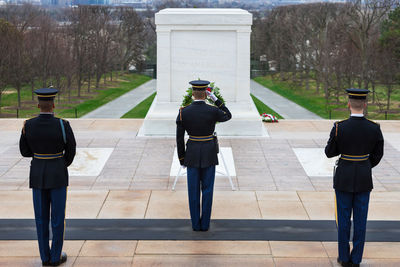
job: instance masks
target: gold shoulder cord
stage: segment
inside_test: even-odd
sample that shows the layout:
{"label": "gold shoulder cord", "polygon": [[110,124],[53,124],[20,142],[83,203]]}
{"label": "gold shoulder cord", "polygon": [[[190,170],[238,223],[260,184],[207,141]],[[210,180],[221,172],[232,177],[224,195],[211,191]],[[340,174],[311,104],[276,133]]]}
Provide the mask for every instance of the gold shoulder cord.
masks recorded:
{"label": "gold shoulder cord", "polygon": [[180,120],[182,123],[182,111],[183,107],[180,107],[180,112],[179,110],[180,116]]}
{"label": "gold shoulder cord", "polygon": [[335,137],[337,137],[338,131],[338,122],[334,123],[336,124],[336,128]]}
{"label": "gold shoulder cord", "polygon": [[26,119],[23,124],[23,128],[22,131],[25,136],[25,129]]}

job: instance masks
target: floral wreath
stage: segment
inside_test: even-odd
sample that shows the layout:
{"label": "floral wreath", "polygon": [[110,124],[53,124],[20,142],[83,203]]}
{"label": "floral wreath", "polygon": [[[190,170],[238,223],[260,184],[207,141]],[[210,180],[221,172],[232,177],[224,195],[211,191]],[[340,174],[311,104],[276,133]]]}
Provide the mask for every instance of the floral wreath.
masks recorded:
{"label": "floral wreath", "polygon": [[278,118],[275,116],[271,114],[263,113],[262,115],[261,113],[262,121],[267,122],[278,122]]}
{"label": "floral wreath", "polygon": [[[184,107],[189,105],[193,102],[192,93],[192,87],[189,87],[186,91],[186,95],[183,96],[183,100],[181,104],[181,107]],[[225,101],[220,92],[220,90],[219,88],[214,86],[214,82],[212,82],[206,90],[210,92],[213,92],[216,97],[223,103],[225,104]],[[214,102],[208,97],[206,97],[207,102],[213,105],[214,105]]]}

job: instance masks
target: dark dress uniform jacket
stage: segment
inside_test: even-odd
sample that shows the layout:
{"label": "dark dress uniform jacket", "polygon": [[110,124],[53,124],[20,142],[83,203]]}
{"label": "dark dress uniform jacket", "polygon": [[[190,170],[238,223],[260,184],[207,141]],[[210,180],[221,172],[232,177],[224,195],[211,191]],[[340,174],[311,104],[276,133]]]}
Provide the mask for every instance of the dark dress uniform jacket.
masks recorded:
{"label": "dark dress uniform jacket", "polygon": [[[60,188],[58,187],[68,186],[68,172],[67,168],[73,161],[76,151],[76,144],[73,132],[68,121],[63,120],[66,136],[66,143],[64,143],[61,126],[59,119],[50,114],[41,114],[37,117],[26,121],[24,128],[21,134],[19,146],[21,154],[25,157],[33,157],[30,168],[30,188],[43,189]],[[64,156],[60,158],[50,159],[38,159],[34,158],[34,153],[41,154],[55,154],[64,151]]]}
{"label": "dark dress uniform jacket", "polygon": [[334,188],[341,191],[348,192],[362,192],[371,191],[373,188],[371,169],[379,163],[383,155],[383,150],[384,142],[381,130],[380,125],[363,117],[356,117],[352,116],[349,119],[335,123],[330,135],[325,151],[327,157],[333,157],[340,154],[358,156],[369,154],[368,160],[352,161],[341,159],[339,161],[334,178]]}
{"label": "dark dress uniform jacket", "polygon": [[177,117],[177,131],[176,135],[177,141],[177,148],[180,164],[185,166],[197,168],[204,168],[215,165],[218,165],[218,160],[216,147],[214,139],[209,141],[196,141],[188,140],[185,151],[184,135],[186,130],[189,136],[211,136],[214,132],[216,123],[231,120],[231,114],[227,107],[219,100],[217,100],[214,106],[206,104],[205,101],[196,101],[186,107],[181,109]]}

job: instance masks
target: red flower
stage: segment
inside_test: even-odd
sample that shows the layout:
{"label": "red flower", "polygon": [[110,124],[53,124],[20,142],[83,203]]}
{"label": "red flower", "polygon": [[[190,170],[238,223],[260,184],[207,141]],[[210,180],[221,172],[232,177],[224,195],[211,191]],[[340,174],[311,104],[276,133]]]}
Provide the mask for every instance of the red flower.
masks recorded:
{"label": "red flower", "polygon": [[211,87],[207,87],[207,89],[206,90],[210,92],[212,91],[212,88]]}

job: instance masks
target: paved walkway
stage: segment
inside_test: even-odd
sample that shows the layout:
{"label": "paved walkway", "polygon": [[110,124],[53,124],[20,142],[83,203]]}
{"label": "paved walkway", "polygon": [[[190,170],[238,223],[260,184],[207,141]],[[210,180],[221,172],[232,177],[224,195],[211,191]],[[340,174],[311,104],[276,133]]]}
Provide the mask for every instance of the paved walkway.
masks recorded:
{"label": "paved walkway", "polygon": [[156,80],[153,79],[147,82],[133,90],[104,105],[93,111],[82,117],[84,118],[120,118],[129,111],[156,91]]}
{"label": "paved walkway", "polygon": [[265,104],[278,113],[285,119],[321,119],[320,117],[304,108],[267,88],[261,85],[253,80],[251,80],[251,93]]}
{"label": "paved walkway", "polygon": [[[154,79],[108,103],[89,113],[81,118],[121,118],[122,116],[156,91],[156,81]],[[285,98],[252,80],[251,81],[251,93],[279,114],[286,119],[321,119],[320,117],[291,101]]]}

